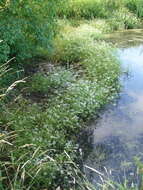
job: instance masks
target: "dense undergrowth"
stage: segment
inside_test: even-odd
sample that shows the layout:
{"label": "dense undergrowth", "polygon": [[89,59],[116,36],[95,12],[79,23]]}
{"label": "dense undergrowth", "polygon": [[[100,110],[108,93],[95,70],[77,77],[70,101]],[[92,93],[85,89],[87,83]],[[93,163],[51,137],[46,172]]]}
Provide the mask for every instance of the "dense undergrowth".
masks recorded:
{"label": "dense undergrowth", "polygon": [[[65,189],[73,186],[74,182],[73,179],[76,178],[69,159],[76,160],[76,154],[78,147],[75,143],[76,135],[84,124],[84,122],[90,118],[92,114],[96,112],[106,103],[113,99],[113,95],[116,94],[117,85],[116,85],[119,73],[119,64],[112,52],[112,48],[104,43],[94,42],[91,36],[89,37],[88,48],[84,45],[83,39],[76,44],[70,40],[65,42],[62,47],[61,54],[59,56],[57,48],[55,54],[59,57],[53,56],[58,62],[67,63],[65,62],[73,63],[73,68],[65,69],[61,67],[52,68],[52,70],[45,73],[40,73],[34,74],[30,83],[28,83],[28,90],[26,90],[26,96],[27,98],[29,93],[35,95],[40,94],[43,99],[44,103],[33,103],[33,98],[29,99],[20,97],[12,104],[8,108],[4,106],[0,117],[1,118],[2,132],[2,138],[10,139],[9,144],[5,147],[2,146],[2,155],[1,159],[4,163],[1,168],[2,172],[2,176],[8,174],[11,183],[2,179],[3,189],[9,186],[16,189],[20,187],[24,189],[33,188],[46,188],[55,189],[58,185]],[[9,173],[12,170],[16,174],[17,179],[13,178]],[[75,73],[74,69],[74,64],[78,64],[80,68]],[[64,48],[68,47],[68,43],[72,49],[66,52]],[[81,48],[79,52],[77,54],[77,48]],[[79,37],[84,39],[84,35]],[[25,175],[23,180],[21,175]],[[9,170],[9,163],[11,169]],[[75,54],[77,56],[71,56]],[[75,184],[76,189],[77,184]]]}
{"label": "dense undergrowth", "polygon": [[[47,1],[42,1],[37,4],[32,1],[13,1],[17,4],[12,4],[3,7],[0,13],[0,17],[3,22],[0,31],[2,40],[0,48],[0,59],[2,63],[15,55],[16,59],[12,64],[16,68],[26,69],[25,65],[30,61],[28,58],[37,56],[41,58],[43,63],[30,66],[34,71],[28,77],[24,86],[20,84],[17,88],[11,91],[8,99],[1,99],[0,122],[0,189],[24,190],[51,189],[49,190],[76,189],[93,189],[87,181],[79,168],[80,162],[80,154],[79,147],[77,143],[77,137],[79,133],[93,115],[98,114],[99,110],[106,104],[114,99],[118,92],[119,88],[119,83],[118,78],[121,72],[115,49],[112,44],[107,44],[104,40],[104,34],[115,30],[122,29],[141,28],[141,22],[142,12],[139,0],[131,2],[130,0],[115,1],[111,0],[70,0],[57,6],[53,0],[51,4]],[[1,86],[6,83],[8,75],[4,78],[0,74],[1,80]],[[22,13],[19,8],[24,6]],[[48,6],[50,13],[46,11]],[[56,14],[58,19],[54,20]],[[60,31],[56,34],[57,29]],[[37,16],[37,11],[40,11]],[[28,73],[24,70],[23,73]],[[3,88],[2,92],[6,91]]]}

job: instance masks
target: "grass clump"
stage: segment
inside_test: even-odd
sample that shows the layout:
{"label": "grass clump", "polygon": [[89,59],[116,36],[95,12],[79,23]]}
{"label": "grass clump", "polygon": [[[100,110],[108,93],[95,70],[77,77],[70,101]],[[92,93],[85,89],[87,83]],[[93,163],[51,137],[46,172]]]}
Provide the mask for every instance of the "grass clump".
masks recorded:
{"label": "grass clump", "polygon": [[[77,28],[78,29],[70,32],[71,33],[66,33],[55,42],[56,46],[54,55],[54,59],[58,62],[64,63],[67,64],[73,64],[83,69],[84,69],[84,76],[93,80],[93,79],[98,81],[99,83],[102,79],[111,80],[108,78],[113,78],[112,82],[108,82],[112,87],[113,81],[117,79],[119,75],[119,64],[118,64],[114,54],[114,48],[108,44],[104,42],[97,40],[97,36],[102,35],[100,31],[99,31],[93,27],[92,26],[87,29],[87,25],[82,25]],[[84,29],[86,28],[87,30]]]}
{"label": "grass clump", "polygon": [[70,63],[74,63],[79,62],[85,58],[85,57],[89,56],[90,52],[89,47],[90,45],[93,41],[94,40],[100,39],[102,37],[102,33],[98,30],[91,26],[87,25],[82,25],[69,32],[65,32],[62,36],[58,36],[56,40],[55,41],[55,51],[53,57],[55,62]]}
{"label": "grass clump", "polygon": [[111,11],[113,11],[115,9],[117,9],[122,6],[122,5],[121,1],[117,0],[118,1],[108,0],[69,0],[65,5],[62,10],[60,8],[59,12],[59,16],[61,17],[72,18],[82,18],[89,19],[97,17],[95,18],[107,18],[110,14],[111,16]]}
{"label": "grass clump", "polygon": [[111,18],[107,20],[109,21],[108,22],[112,31],[118,30],[129,29],[140,28],[141,24],[141,22],[134,13],[129,12],[127,9],[121,9],[119,10],[114,12]]}
{"label": "grass clump", "polygon": [[143,1],[141,0],[124,0],[125,5],[130,11],[134,13],[139,17],[143,17]]}
{"label": "grass clump", "polygon": [[[100,31],[108,32],[114,31],[115,30],[126,29],[141,28],[141,19],[143,14],[142,12],[143,8],[143,4],[141,0],[121,0],[123,1],[117,0],[118,1],[110,0],[76,0],[78,1],[72,0],[70,0],[65,3],[63,8],[59,14],[61,19],[67,19],[74,25],[79,25],[84,22],[84,23],[91,22],[95,21],[94,27],[97,29],[99,28]],[[101,23],[97,21],[101,21],[102,19],[102,25],[99,25],[102,27],[98,27],[98,23],[100,24]]]}

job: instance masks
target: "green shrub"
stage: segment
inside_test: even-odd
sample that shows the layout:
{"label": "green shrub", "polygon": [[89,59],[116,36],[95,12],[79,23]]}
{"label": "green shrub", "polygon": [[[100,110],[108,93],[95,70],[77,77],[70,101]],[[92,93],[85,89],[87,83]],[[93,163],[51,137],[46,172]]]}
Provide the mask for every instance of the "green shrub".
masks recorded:
{"label": "green shrub", "polygon": [[[49,93],[52,89],[58,92],[44,104],[37,104],[22,98],[17,99],[17,102],[0,110],[0,119],[2,139],[6,140],[1,142],[0,156],[1,164],[0,169],[2,177],[1,184],[2,188],[13,189],[17,190],[18,188],[25,189],[30,188],[34,190],[38,188],[42,189],[47,188],[53,190],[59,186],[64,189],[68,189],[72,186],[79,188],[78,184],[74,184],[73,177],[78,178],[77,183],[78,183],[79,177],[71,160],[76,160],[77,156],[77,150],[75,138],[81,128],[84,124],[92,115],[97,113],[102,106],[112,100],[117,91],[117,83],[119,72],[119,64],[112,53],[112,49],[110,46],[103,42],[98,43],[94,41],[94,31],[88,32],[89,36],[86,42],[87,46],[85,46],[85,40],[88,33],[83,33],[82,35],[74,36],[79,33],[76,31],[71,36],[77,40],[80,50],[76,56],[80,62],[82,69],[82,80],[73,73],[73,71],[60,68],[58,68],[49,73],[38,74],[34,75],[30,87],[32,91],[45,93]],[[70,56],[71,62],[75,61],[75,57],[73,58],[68,51],[63,50],[62,54],[58,55],[59,60],[63,60],[68,61]],[[77,47],[72,41],[71,46],[72,54],[76,53]],[[4,181],[5,177],[9,179],[9,181]],[[7,142],[6,145],[2,142]],[[64,48],[66,49],[66,42]]]}
{"label": "green shrub", "polygon": [[[67,64],[67,63],[71,63],[75,65],[78,64],[82,70],[82,76],[86,79],[90,80],[91,81],[97,82],[97,86],[100,85],[101,90],[102,88],[110,94],[111,92],[111,94],[116,91],[117,84],[117,80],[120,73],[120,67],[118,61],[115,57],[114,52],[114,48],[107,44],[107,43],[95,40],[95,36],[101,34],[98,30],[93,27],[86,27],[89,25],[81,25],[75,30],[65,34],[55,42],[56,46],[54,57],[55,61]],[[89,28],[86,31],[85,28]],[[86,82],[84,83],[88,86]],[[78,105],[78,102],[75,103]]]}
{"label": "green shrub", "polygon": [[3,46],[2,46],[4,50],[0,56],[0,61],[5,61],[9,58],[14,57],[19,60],[22,60],[26,58],[29,58],[36,54],[37,50],[37,47],[41,47],[50,48],[51,44],[51,40],[54,35],[55,30],[54,28],[55,26],[53,20],[55,16],[56,8],[56,2],[58,1],[47,1],[49,0],[36,1],[32,0],[32,1],[17,0],[8,2],[5,0],[1,2],[0,3],[0,21],[1,19],[0,26],[0,36],[2,41],[3,39]]}
{"label": "green shrub", "polygon": [[[74,72],[74,69],[67,69],[58,67],[50,72],[44,73],[36,73],[28,84],[30,89],[29,93],[38,92],[49,95],[52,91],[52,96],[47,96],[47,101],[37,103],[18,96],[10,105],[4,105],[0,111],[0,187],[2,190],[6,189],[21,190],[27,189],[31,190],[42,189],[49,189],[54,190],[59,187],[62,189],[68,189],[72,188],[81,190],[87,188],[79,184],[81,175],[73,161],[77,161],[77,153],[76,136],[87,121],[94,114],[98,113],[99,109],[114,98],[117,93],[118,85],[118,77],[120,73],[120,68],[117,60],[114,55],[114,48],[104,42],[99,41],[103,38],[102,34],[103,30],[88,22],[85,24],[81,24],[76,28],[70,25],[65,29],[63,34],[59,33],[54,42],[55,49],[50,58],[55,62],[70,66],[79,68],[79,72]],[[0,32],[4,43],[2,47],[3,57],[0,57],[2,61],[7,60],[9,56],[16,55],[18,59],[22,60],[35,54],[38,49],[45,47],[50,44],[49,41],[52,37],[51,30],[53,26],[53,20],[55,7],[52,7],[55,1],[51,1],[51,5],[47,11],[47,4],[49,7],[49,1],[17,1],[11,1],[0,14],[1,19],[6,15],[12,15],[2,20]],[[106,18],[105,6],[97,7],[106,1],[84,1],[81,7],[81,0],[71,2],[74,3],[79,7],[73,7],[69,16],[73,16],[76,12],[80,18],[82,14],[86,18],[100,15]],[[118,5],[110,0],[111,9]]]}
{"label": "green shrub", "polygon": [[[86,79],[84,79],[79,80],[70,86],[65,93],[63,97],[61,97],[62,95],[56,98],[55,102],[56,110],[61,109],[64,103],[64,109],[66,110],[70,110],[71,113],[75,115],[75,117],[73,117],[73,119],[77,117],[78,115],[78,119],[80,122],[80,119],[88,119],[94,112],[99,110],[102,106],[103,105],[108,102],[108,99],[106,95],[110,92],[109,91],[106,87],[106,89],[101,86],[99,88],[99,84],[95,81],[91,81]],[[75,125],[72,126],[76,129],[73,130],[76,130],[77,126]],[[65,125],[66,127],[69,125]],[[71,128],[67,129],[68,130]]]}

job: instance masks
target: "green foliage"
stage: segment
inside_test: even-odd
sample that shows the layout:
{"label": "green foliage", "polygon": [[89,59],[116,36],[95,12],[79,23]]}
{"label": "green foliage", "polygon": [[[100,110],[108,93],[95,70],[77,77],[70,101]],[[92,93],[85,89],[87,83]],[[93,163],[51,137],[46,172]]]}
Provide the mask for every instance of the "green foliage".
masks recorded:
{"label": "green foliage", "polygon": [[104,42],[95,44],[94,43],[90,45],[90,56],[88,57],[80,63],[85,67],[87,75],[90,79],[95,79],[99,82],[104,83],[105,86],[110,88],[110,87],[114,86],[115,82],[117,79],[120,73],[120,71],[118,61],[113,54],[114,53],[115,53],[113,48],[109,45]]}
{"label": "green foliage", "polygon": [[69,0],[62,9],[59,9],[59,16],[62,17],[73,18],[71,17],[77,18],[81,18],[90,19],[94,17],[106,18],[110,15],[112,11],[117,9],[120,7],[122,7],[122,1],[120,0],[115,0],[117,1],[111,0]]}
{"label": "green foliage", "polygon": [[[106,32],[109,32],[114,30],[123,29],[141,28],[141,23],[139,18],[137,17],[142,17],[143,13],[143,4],[142,0],[91,0],[76,0],[78,1],[72,0],[68,0],[63,9],[59,9],[59,14],[61,18],[69,18],[76,21],[84,19],[97,19],[101,18],[105,20],[106,25]],[[102,25],[101,28],[103,27]]]}
{"label": "green foliage", "polygon": [[3,41],[1,41],[0,44],[0,62],[3,63],[6,61],[7,61],[9,53],[10,53],[10,48],[7,43],[6,43]]}
{"label": "green foliage", "polygon": [[[116,92],[117,87],[115,84],[118,78],[119,70],[119,66],[116,59],[112,54],[112,48],[105,43],[101,43],[94,41],[95,35],[94,30],[81,32],[82,35],[78,35],[79,29],[70,36],[72,40],[65,43],[62,38],[64,46],[61,46],[64,48],[58,56],[57,61],[64,60],[65,62],[69,61],[73,63],[78,60],[81,65],[81,79],[72,69],[68,70],[59,67],[47,73],[40,74],[35,74],[31,82],[29,83],[31,92],[38,92],[48,94],[57,91],[45,103],[41,104],[33,103],[29,100],[21,98],[15,103],[6,107],[3,106],[3,110],[1,110],[0,119],[2,139],[6,140],[1,142],[1,158],[0,156],[1,164],[0,170],[2,176],[1,185],[3,189],[26,189],[30,188],[34,190],[38,188],[42,189],[47,188],[53,190],[59,186],[64,189],[67,189],[73,186],[78,189],[85,189],[84,183],[83,188],[78,184],[81,179],[77,169],[71,160],[76,160],[77,156],[77,147],[75,143],[75,138],[86,121],[102,107],[103,105],[112,100]],[[65,51],[67,45],[71,47],[70,51]],[[5,177],[10,179],[8,181],[4,181]],[[86,38],[86,47],[84,42]],[[76,52],[79,48],[78,55]],[[76,179],[76,183],[72,179]],[[2,142],[7,142],[6,145]]]}
{"label": "green foliage", "polygon": [[125,2],[126,7],[131,11],[135,13],[138,17],[143,17],[143,1],[141,0],[124,0]]}
{"label": "green foliage", "polygon": [[101,34],[100,30],[97,29],[91,26],[84,24],[86,25],[82,25],[76,28],[75,28],[69,32],[63,33],[63,35],[62,36],[58,36],[55,41],[55,51],[53,57],[54,61],[65,63],[72,63],[79,62],[86,58],[86,57],[90,56],[90,48],[91,50],[90,45],[92,45],[94,39],[95,40],[102,38],[102,34]]}
{"label": "green foliage", "polygon": [[[0,34],[2,41],[0,49],[0,62],[3,62],[14,56],[19,61],[44,52],[52,62],[60,64],[64,66],[53,67],[51,71],[43,73],[39,72],[33,75],[27,83],[27,93],[31,99],[21,97],[17,97],[11,104],[4,105],[0,111],[0,189],[26,190],[49,189],[54,190],[59,188],[64,189],[73,188],[79,190],[88,189],[78,168],[73,161],[77,162],[78,147],[76,144],[77,135],[84,125],[93,115],[98,114],[99,110],[116,96],[119,88],[118,78],[120,74],[120,66],[118,61],[115,56],[115,51],[113,47],[103,41],[104,37],[103,33],[118,29],[138,27],[139,21],[136,16],[123,7],[125,5],[131,10],[125,1],[113,0],[70,0],[63,4],[61,2],[45,0],[37,1],[20,0],[10,1],[6,4],[4,0],[0,4],[0,17],[1,21],[0,26]],[[60,30],[54,41],[54,52],[50,52],[51,46],[51,42],[56,30],[54,21],[56,10],[60,17],[73,18],[69,20],[58,20],[58,26]],[[108,189],[112,186],[122,189],[127,186],[123,185],[105,182],[104,187]],[[34,97],[39,93],[46,96],[36,103]],[[87,20],[96,17],[101,19]]]}
{"label": "green foliage", "polygon": [[66,16],[68,18],[72,17],[76,17],[80,18],[82,17],[88,19],[92,17],[98,16],[105,17],[104,13],[105,13],[104,5],[103,3],[98,1],[98,0],[95,1],[91,0],[80,0],[74,1],[76,0],[70,0],[65,6],[62,10],[60,8],[59,13],[59,15],[62,16]]}
{"label": "green foliage", "polygon": [[[8,133],[4,134],[5,128],[2,129],[1,133],[3,138],[8,141],[7,146],[4,146],[1,141],[2,148],[1,151],[1,167],[2,177],[8,176],[10,183],[2,179],[2,186],[8,188],[8,189],[20,187],[27,190],[30,186],[32,189],[45,188],[55,189],[58,185],[66,189],[72,186],[77,186],[72,179],[77,177],[77,172],[73,172],[75,167],[70,159],[76,159],[76,151],[75,142],[73,138],[79,131],[84,121],[103,105],[110,100],[107,98],[109,91],[106,89],[102,88],[94,81],[80,79],[71,83],[66,89],[51,99],[50,104],[44,105],[44,109],[36,103],[34,104],[22,98],[17,101],[17,103],[1,111],[0,118],[0,122],[3,127],[9,125],[12,137],[7,137]],[[41,85],[45,85],[45,83],[41,83]],[[8,169],[10,165],[11,169]]]}
{"label": "green foliage", "polygon": [[[9,178],[11,183],[6,184],[4,180],[2,180],[3,186],[11,190],[11,184],[19,183],[20,189],[27,189],[31,186],[32,189],[42,188],[46,188],[55,189],[59,183],[65,186],[70,184],[66,181],[71,179],[70,178],[66,179],[66,168],[69,166],[66,166],[66,162],[68,162],[68,158],[64,154],[64,150],[70,153],[69,150],[73,149],[71,144],[68,145],[66,140],[64,134],[55,128],[50,121],[52,115],[48,116],[47,113],[42,112],[41,109],[33,105],[32,107],[25,104],[25,106],[22,100],[22,108],[17,110],[17,118],[13,110],[10,115],[6,115],[10,118],[7,119],[13,123],[11,126],[14,130],[17,137],[12,141],[14,147],[7,147],[7,150],[9,150],[9,154],[5,149],[2,154],[9,157],[9,163],[12,168],[12,174],[9,170],[6,164],[4,169],[1,164],[1,170],[3,175],[5,175],[5,169],[7,169],[7,174]],[[2,161],[3,165],[5,164],[5,161]],[[17,175],[15,180],[15,174]],[[24,113],[22,109],[24,108]],[[17,170],[19,166],[19,171]]]}
{"label": "green foliage", "polygon": [[[80,80],[75,83],[71,84],[64,93],[57,95],[44,110],[36,104],[31,105],[29,101],[22,99],[15,104],[15,106],[5,110],[0,116],[0,121],[3,127],[9,123],[11,130],[15,133],[14,138],[9,138],[12,145],[2,149],[3,153],[2,154],[1,160],[4,165],[5,161],[5,158],[9,158],[9,164],[12,168],[13,172],[9,171],[8,166],[1,166],[2,175],[5,176],[5,169],[7,170],[7,174],[11,182],[7,184],[2,179],[2,185],[10,188],[11,183],[15,185],[14,180],[16,180],[17,185],[29,188],[32,184],[32,189],[39,188],[46,188],[55,189],[59,183],[64,188],[69,188],[70,184],[74,185],[72,180],[73,166],[69,163],[68,165],[69,157],[65,156],[65,151],[73,158],[76,156],[72,138],[80,128],[84,118],[86,118],[98,108],[106,102],[104,91],[100,92],[99,93],[98,86],[95,82]],[[18,172],[16,178],[12,175]],[[24,174],[24,180],[22,177]]]}
{"label": "green foliage", "polygon": [[126,9],[121,9],[119,10],[114,12],[111,18],[107,20],[109,21],[108,22],[110,26],[111,30],[112,30],[115,31],[113,30],[127,29],[140,28],[141,23],[140,21],[135,14],[131,13]]}
{"label": "green foliage", "polygon": [[[114,49],[104,42],[97,41],[98,36],[102,36],[100,31],[91,26],[87,25],[82,25],[69,33],[65,33],[62,37],[59,37],[55,43],[56,45],[55,52],[53,56],[53,60],[60,62],[67,64],[67,63],[71,64],[72,63],[80,65],[81,67],[85,69],[85,73],[88,78],[96,80],[99,82],[105,79],[107,80],[105,83],[109,80],[109,86],[113,84],[118,77],[119,73],[119,66],[114,55],[113,56],[113,51]],[[110,80],[112,77],[112,83]]]}
{"label": "green foliage", "polygon": [[0,57],[0,62],[6,61],[9,57],[16,57],[16,59],[21,60],[26,59],[24,58],[29,58],[36,54],[37,48],[37,47],[41,47],[50,48],[51,42],[51,40],[54,35],[54,24],[53,20],[55,15],[56,7],[56,1],[47,1],[49,0],[35,1],[34,0],[30,1],[24,0],[8,1],[8,2],[5,0],[0,3],[1,10],[0,13],[0,36],[3,41],[2,51],[2,55]]}
{"label": "green foliage", "polygon": [[39,73],[40,74],[35,74],[32,78],[30,91],[33,92],[50,93],[52,91],[56,91],[58,90],[67,88],[70,84],[76,80],[76,76],[74,75],[72,71],[64,69],[65,68],[61,69],[60,67],[55,69],[49,73],[45,74]]}

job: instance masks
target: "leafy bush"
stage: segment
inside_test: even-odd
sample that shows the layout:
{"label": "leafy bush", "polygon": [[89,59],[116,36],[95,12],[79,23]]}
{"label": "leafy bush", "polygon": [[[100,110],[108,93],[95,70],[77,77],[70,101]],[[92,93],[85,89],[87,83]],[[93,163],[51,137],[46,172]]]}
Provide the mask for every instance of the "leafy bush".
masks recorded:
{"label": "leafy bush", "polygon": [[[105,94],[108,92],[99,91],[98,86],[95,82],[92,82],[83,80],[79,80],[68,87],[67,91],[55,97],[43,112],[42,108],[35,104],[31,105],[31,102],[21,99],[15,106],[5,110],[0,116],[0,121],[3,126],[10,124],[10,128],[14,137],[9,138],[9,145],[2,149],[1,160],[2,163],[1,168],[2,176],[8,175],[10,182],[1,181],[4,188],[7,187],[11,188],[11,184],[18,188],[18,185],[24,189],[32,186],[32,189],[45,188],[55,189],[58,185],[64,188],[70,188],[70,183],[73,184],[72,178],[73,166],[65,164],[69,161],[69,157],[66,156],[64,152],[66,152],[73,158],[75,157],[73,142],[72,138],[80,128],[84,118],[86,118],[94,112],[95,108],[98,109],[106,102]],[[18,172],[17,176],[13,177],[17,171]],[[10,171],[8,165],[12,168]],[[7,166],[6,159],[9,163]],[[7,173],[5,175],[5,168]]]}
{"label": "leafy bush", "polygon": [[107,84],[107,88],[112,86],[118,77],[120,72],[119,68],[119,64],[117,59],[114,55],[115,51],[114,50],[111,46],[104,42],[100,43],[95,44],[95,43],[90,44],[90,51],[89,49],[90,56],[88,57],[84,60],[81,63],[86,70],[86,73],[89,79],[95,79],[99,82],[103,81]]}
{"label": "leafy bush", "polygon": [[0,62],[6,61],[9,57],[15,57],[20,60],[22,60],[26,58],[28,58],[36,54],[37,48],[38,46],[43,47],[50,48],[51,42],[51,40],[54,34],[55,29],[54,28],[54,24],[53,19],[55,15],[56,7],[56,1],[50,1],[46,0],[38,1],[31,0],[33,1],[26,1],[22,0],[10,1],[8,2],[5,0],[1,2],[0,3],[0,10],[1,8],[0,15],[0,32],[1,40],[3,40],[3,43],[2,50],[0,50],[2,53],[0,57]]}

